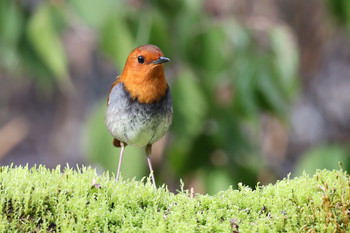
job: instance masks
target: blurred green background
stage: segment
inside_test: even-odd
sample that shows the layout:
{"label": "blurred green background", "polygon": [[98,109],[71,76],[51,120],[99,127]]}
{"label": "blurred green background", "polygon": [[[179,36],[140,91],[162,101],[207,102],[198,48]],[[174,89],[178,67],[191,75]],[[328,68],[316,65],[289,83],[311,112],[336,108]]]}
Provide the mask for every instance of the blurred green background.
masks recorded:
{"label": "blurred green background", "polygon": [[[166,183],[171,191],[179,190],[181,178],[187,188],[194,187],[195,192],[212,194],[240,183],[255,186],[257,182],[268,184],[291,173],[294,177],[304,172],[312,173],[318,168],[337,169],[339,160],[347,170],[350,165],[350,30],[350,2],[346,0],[258,0],[155,0],[151,1],[75,0],[28,1],[0,0],[0,165],[43,164],[52,168],[59,164],[91,164],[101,172],[105,170],[116,172],[119,150],[112,146],[112,139],[103,123],[107,96],[116,76],[121,72],[128,54],[134,47],[149,43],[157,45],[172,62],[165,64],[165,73],[174,98],[174,118],[170,132],[154,146],[152,160],[158,185]],[[149,174],[143,148],[127,147],[122,167],[122,178],[140,178]]]}

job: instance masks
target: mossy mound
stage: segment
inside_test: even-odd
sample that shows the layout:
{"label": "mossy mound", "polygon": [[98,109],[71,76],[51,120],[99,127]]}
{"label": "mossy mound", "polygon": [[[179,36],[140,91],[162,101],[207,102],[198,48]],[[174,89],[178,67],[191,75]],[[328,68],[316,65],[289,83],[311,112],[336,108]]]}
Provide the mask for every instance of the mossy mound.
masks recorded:
{"label": "mossy mound", "polygon": [[319,232],[349,232],[350,183],[349,176],[341,170],[329,171],[325,170],[319,171],[311,178],[306,175],[293,179],[286,178],[273,185],[263,186],[258,186],[254,189],[240,185],[238,190],[231,189],[221,192],[214,196],[204,195],[198,195],[193,198],[187,190],[174,194],[170,192],[164,187],[155,190],[149,181],[141,181],[129,180],[116,183],[108,174],[98,176],[95,170],[89,167],[77,169],[66,168],[62,174],[60,166],[53,170],[40,166],[29,169],[25,167],[0,167],[0,231],[43,232],[51,231],[66,232],[217,232]]}

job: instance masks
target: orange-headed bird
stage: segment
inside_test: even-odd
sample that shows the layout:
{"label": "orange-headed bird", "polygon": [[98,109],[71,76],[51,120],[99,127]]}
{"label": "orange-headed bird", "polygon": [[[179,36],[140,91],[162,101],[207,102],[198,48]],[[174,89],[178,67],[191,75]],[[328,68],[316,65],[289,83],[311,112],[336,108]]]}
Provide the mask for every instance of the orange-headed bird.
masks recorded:
{"label": "orange-headed bird", "polygon": [[145,151],[154,186],[156,187],[150,156],[151,152],[152,144],[159,140],[168,130],[172,122],[173,109],[172,108],[172,96],[165,77],[163,63],[171,60],[163,55],[162,51],[157,46],[151,45],[144,45],[138,47],[131,52],[128,57],[124,68],[120,76],[117,77],[111,89],[109,94],[105,119],[106,126],[114,138],[113,144],[117,147],[121,147],[120,155],[116,180],[118,181],[120,173],[120,169],[125,146],[129,145],[141,147],[145,147]]}

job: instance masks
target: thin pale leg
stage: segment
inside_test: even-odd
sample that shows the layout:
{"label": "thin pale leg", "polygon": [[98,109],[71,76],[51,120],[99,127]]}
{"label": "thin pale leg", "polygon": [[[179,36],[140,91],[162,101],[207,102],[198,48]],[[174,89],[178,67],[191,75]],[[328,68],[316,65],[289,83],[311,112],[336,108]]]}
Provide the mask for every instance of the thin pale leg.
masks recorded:
{"label": "thin pale leg", "polygon": [[147,158],[148,165],[150,170],[151,175],[153,184],[156,189],[155,177],[154,179],[154,174],[151,163],[151,151],[152,145],[148,144],[145,149],[146,154]]}
{"label": "thin pale leg", "polygon": [[124,143],[120,142],[121,148],[120,156],[119,161],[117,173],[116,179],[116,183],[119,179],[121,166],[124,150],[125,146]]}

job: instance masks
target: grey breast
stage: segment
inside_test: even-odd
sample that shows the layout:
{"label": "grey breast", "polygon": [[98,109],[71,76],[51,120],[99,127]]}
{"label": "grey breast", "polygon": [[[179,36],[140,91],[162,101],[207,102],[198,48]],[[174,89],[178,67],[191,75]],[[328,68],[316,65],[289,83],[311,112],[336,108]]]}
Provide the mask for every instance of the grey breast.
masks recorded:
{"label": "grey breast", "polygon": [[152,144],[161,138],[170,127],[172,120],[172,99],[170,90],[168,87],[166,94],[159,102],[155,102],[151,104],[143,104],[138,102],[137,99],[132,99],[129,94],[125,89],[123,83],[118,83],[113,89],[109,97],[108,107],[107,109],[105,121],[108,129],[113,136],[119,140],[128,144],[138,146],[144,146],[148,144]]}

